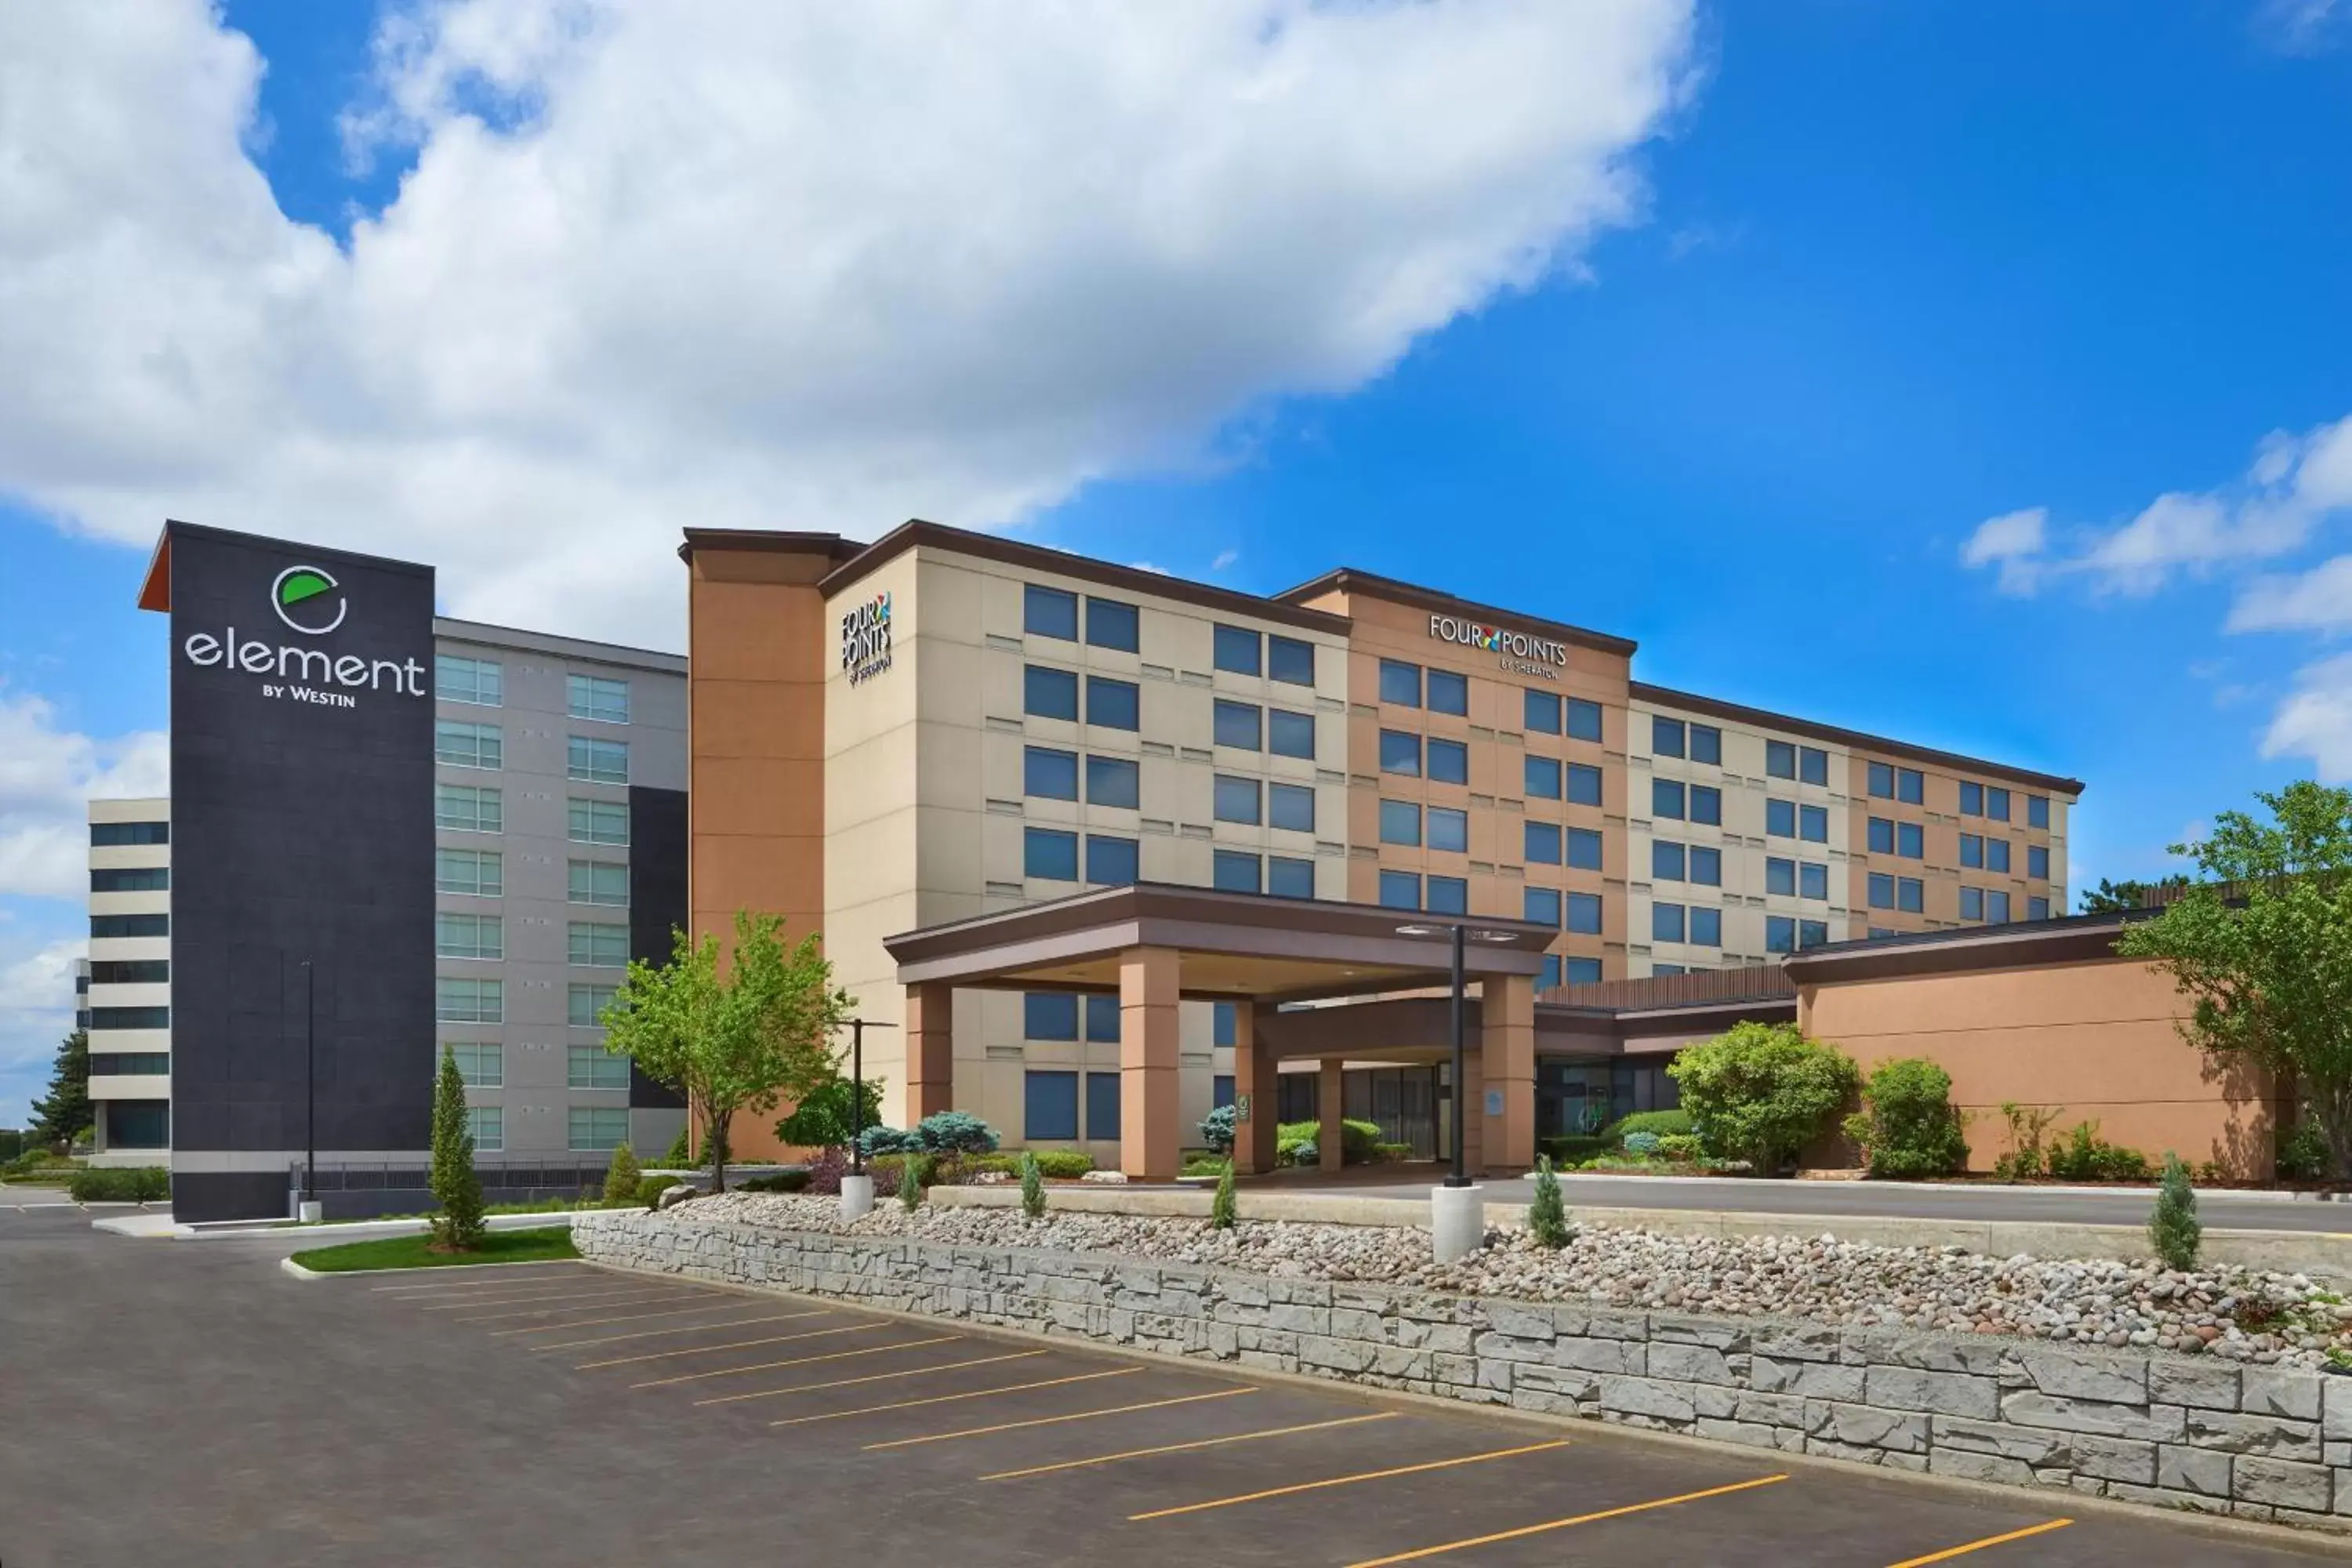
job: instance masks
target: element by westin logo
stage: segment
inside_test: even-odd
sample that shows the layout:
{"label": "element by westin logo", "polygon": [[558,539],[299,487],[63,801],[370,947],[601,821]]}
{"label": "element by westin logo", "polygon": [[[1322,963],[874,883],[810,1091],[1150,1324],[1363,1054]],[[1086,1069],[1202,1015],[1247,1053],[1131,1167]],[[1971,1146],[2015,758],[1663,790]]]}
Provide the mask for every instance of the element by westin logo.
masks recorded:
{"label": "element by westin logo", "polygon": [[347,614],[348,603],[337,579],[323,569],[309,565],[296,565],[280,572],[272,584],[271,604],[281,621],[290,628],[307,635],[321,636],[338,629]]}

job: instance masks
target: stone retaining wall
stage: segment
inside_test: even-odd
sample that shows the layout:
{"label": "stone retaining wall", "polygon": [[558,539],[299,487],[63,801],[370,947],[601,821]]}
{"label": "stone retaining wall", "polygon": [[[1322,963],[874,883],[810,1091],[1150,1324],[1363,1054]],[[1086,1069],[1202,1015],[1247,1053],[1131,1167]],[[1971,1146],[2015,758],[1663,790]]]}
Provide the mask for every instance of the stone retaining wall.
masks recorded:
{"label": "stone retaining wall", "polygon": [[1453,1297],[1382,1286],[1297,1281],[1203,1267],[1034,1251],[828,1236],[634,1212],[583,1213],[572,1234],[584,1258],[611,1266],[788,1290],[1147,1351],[1313,1375],[1555,1415],[1570,1415],[1942,1476],[2034,1486],[2328,1529],[2352,1530],[2352,1379],[2154,1353],[2088,1351],[2019,1340]]}

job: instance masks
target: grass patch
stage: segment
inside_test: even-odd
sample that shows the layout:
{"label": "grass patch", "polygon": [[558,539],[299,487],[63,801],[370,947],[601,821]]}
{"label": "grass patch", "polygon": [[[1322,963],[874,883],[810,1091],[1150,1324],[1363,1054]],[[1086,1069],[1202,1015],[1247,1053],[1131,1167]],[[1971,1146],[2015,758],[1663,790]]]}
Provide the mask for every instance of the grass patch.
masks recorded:
{"label": "grass patch", "polygon": [[418,1234],[353,1242],[293,1253],[293,1261],[318,1273],[384,1268],[427,1268],[489,1263],[533,1262],[578,1258],[568,1226],[490,1232],[476,1250],[453,1255],[428,1251],[429,1235]]}

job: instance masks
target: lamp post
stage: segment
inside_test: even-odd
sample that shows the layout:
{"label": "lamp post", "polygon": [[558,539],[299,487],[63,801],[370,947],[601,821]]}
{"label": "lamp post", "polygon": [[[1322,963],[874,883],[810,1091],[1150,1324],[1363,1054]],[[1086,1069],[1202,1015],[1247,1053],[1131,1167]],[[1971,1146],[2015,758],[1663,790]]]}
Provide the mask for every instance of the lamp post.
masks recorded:
{"label": "lamp post", "polygon": [[315,1065],[315,971],[311,961],[306,959],[299,963],[305,979],[306,1107],[306,1146],[302,1195],[297,1217],[303,1222],[315,1222],[322,1217],[322,1206],[318,1201],[315,1184],[315,1131],[316,1091]]}
{"label": "lamp post", "polygon": [[865,1170],[862,1148],[863,1083],[862,1066],[862,1037],[865,1027],[895,1028],[897,1024],[854,1017],[843,1020],[852,1030],[852,1082],[851,1131],[852,1165],[850,1173],[844,1176],[841,1192],[841,1208],[844,1218],[856,1218],[871,1210],[873,1199],[871,1176]]}
{"label": "lamp post", "polygon": [[1453,1261],[1476,1247],[1483,1236],[1483,1206],[1475,1183],[1466,1169],[1466,1067],[1465,953],[1467,941],[1505,944],[1516,940],[1512,932],[1475,928],[1459,921],[1401,924],[1398,934],[1414,937],[1448,936],[1450,954],[1450,1033],[1452,1081],[1450,1101],[1451,1171],[1433,1196],[1433,1233],[1438,1262]]}

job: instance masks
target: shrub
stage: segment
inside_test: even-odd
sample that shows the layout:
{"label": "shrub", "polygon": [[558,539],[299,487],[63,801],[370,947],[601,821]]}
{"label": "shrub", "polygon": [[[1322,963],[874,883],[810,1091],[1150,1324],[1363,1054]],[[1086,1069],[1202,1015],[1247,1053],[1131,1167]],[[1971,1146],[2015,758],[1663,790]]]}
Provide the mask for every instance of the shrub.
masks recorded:
{"label": "shrub", "polygon": [[1397,1163],[1410,1160],[1414,1152],[1411,1143],[1398,1142],[1379,1142],[1374,1145],[1373,1153],[1374,1161],[1381,1163]]}
{"label": "shrub", "polygon": [[1032,1155],[1042,1175],[1049,1179],[1067,1180],[1081,1177],[1096,1167],[1091,1155],[1080,1151],[1060,1150],[1035,1151]]}
{"label": "shrub", "polygon": [[2060,1107],[2022,1106],[2013,1101],[2004,1101],[2000,1109],[2009,1129],[2010,1149],[1995,1160],[1994,1172],[1997,1178],[2008,1182],[2037,1178],[2047,1173],[2049,1152],[2043,1142],[2049,1129],[2063,1109]]}
{"label": "shrub", "polygon": [[1832,1046],[1806,1037],[1797,1026],[1743,1021],[1717,1037],[1682,1050],[1668,1068],[1704,1145],[1715,1155],[1748,1160],[1759,1174],[1786,1168],[1855,1094],[1860,1075],[1853,1062]]}
{"label": "shrub", "polygon": [[1696,1131],[1690,1111],[1681,1109],[1633,1112],[1603,1128],[1601,1135],[1611,1142],[1611,1146],[1629,1133],[1650,1132],[1660,1136],[1694,1134]]}
{"label": "shrub", "polygon": [[2095,1119],[2076,1124],[2063,1142],[2052,1146],[2047,1154],[2047,1173],[2054,1179],[2066,1182],[2128,1182],[2147,1180],[2153,1173],[2147,1157],[2139,1152],[2106,1142],[2098,1133],[2099,1122]]}
{"label": "shrub", "polygon": [[1665,1159],[1680,1162],[1695,1161],[1701,1157],[1703,1151],[1700,1140],[1694,1134],[1657,1134],[1657,1153]]}
{"label": "shrub", "polygon": [[2328,1152],[2324,1135],[2315,1118],[2306,1111],[2300,1116],[2293,1128],[2278,1144],[2275,1162],[2277,1177],[2288,1181],[2315,1181],[2326,1176],[2328,1166]]}
{"label": "shrub", "polygon": [[[1570,1234],[1560,1186],[1549,1156],[1539,1156],[1538,1167],[1528,1218],[1529,1229],[1538,1245],[1550,1250],[1559,1250],[1569,1243]],[[1654,1138],[1655,1134],[1637,1133],[1633,1136]]]}
{"label": "shrub", "polygon": [[1646,1158],[1656,1153],[1660,1144],[1660,1135],[1644,1130],[1623,1134],[1621,1146],[1627,1154]]}
{"label": "shrub", "polygon": [[1551,1159],[1556,1167],[1572,1169],[1585,1160],[1606,1152],[1612,1146],[1608,1139],[1596,1135],[1555,1136],[1538,1140],[1539,1152]]}
{"label": "shrub", "polygon": [[919,1146],[916,1133],[877,1124],[865,1128],[857,1142],[864,1157],[870,1161],[879,1156],[900,1153]]}
{"label": "shrub", "polygon": [[807,1169],[784,1171],[743,1180],[736,1184],[738,1191],[792,1194],[806,1191],[811,1178]]}
{"label": "shrub", "polygon": [[1202,1153],[1196,1153],[1184,1160],[1180,1174],[1186,1176],[1200,1176],[1217,1175],[1231,1170],[1233,1163],[1230,1157]]}
{"label": "shrub", "polygon": [[610,1160],[602,1193],[603,1201],[609,1206],[625,1206],[634,1203],[642,1181],[642,1172],[629,1144],[625,1142],[615,1146]]}
{"label": "shrub", "polygon": [[1233,1229],[1237,1223],[1237,1202],[1234,1173],[1229,1160],[1220,1176],[1213,1203],[1210,1223],[1213,1229]]}
{"label": "shrub", "polygon": [[910,1213],[922,1205],[924,1188],[930,1179],[933,1162],[929,1156],[918,1155],[909,1157],[899,1179],[898,1194],[902,1208]]}
{"label": "shrub", "polygon": [[1216,1108],[1200,1121],[1199,1130],[1202,1143],[1212,1151],[1228,1154],[1233,1149],[1236,1135],[1237,1106],[1229,1104]]}
{"label": "shrub", "polygon": [[77,1168],[68,1179],[68,1194],[77,1202],[157,1202],[170,1198],[169,1172],[163,1167],[137,1167],[106,1168]]}
{"label": "shrub", "polygon": [[[1320,1120],[1280,1124],[1277,1130],[1277,1150],[1290,1150],[1303,1146],[1304,1156],[1283,1155],[1284,1163],[1310,1164],[1320,1161]],[[1381,1131],[1375,1122],[1348,1119],[1342,1122],[1342,1152],[1344,1164],[1368,1163],[1374,1159]]]}
{"label": "shrub", "polygon": [[1046,1197],[1037,1161],[1034,1154],[1024,1154],[1020,1167],[1021,1203],[1024,1213],[1032,1220],[1042,1218],[1046,1208]]}
{"label": "shrub", "polygon": [[2202,1227],[2196,1215],[2195,1198],[2187,1172],[2177,1154],[2167,1152],[2161,1185],[2148,1229],[2155,1252],[2168,1268],[2184,1272],[2196,1267]]}
{"label": "shrub", "polygon": [[862,1108],[852,1104],[856,1097],[851,1079],[836,1076],[815,1087],[799,1101],[791,1113],[775,1123],[776,1134],[785,1144],[812,1149],[845,1145],[852,1140],[853,1110],[860,1131],[881,1124],[882,1079],[868,1078],[863,1081]]}
{"label": "shrub", "polygon": [[1903,1178],[1949,1174],[1966,1169],[1969,1152],[1959,1115],[1950,1102],[1951,1079],[1943,1068],[1923,1058],[1896,1058],[1880,1064],[1873,1072],[1864,1089],[1868,1110],[1848,1119],[1845,1131],[1866,1151],[1868,1173],[1874,1177]]}
{"label": "shrub", "polygon": [[693,1164],[688,1129],[682,1125],[664,1158],[665,1166],[675,1169],[689,1168]]}

